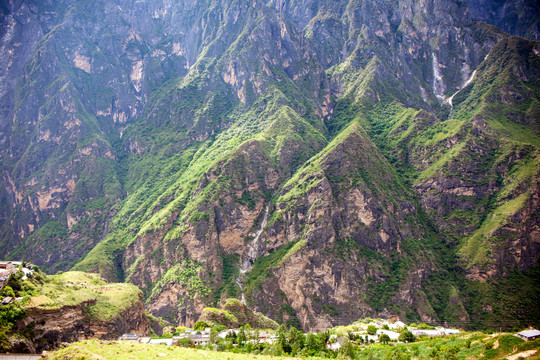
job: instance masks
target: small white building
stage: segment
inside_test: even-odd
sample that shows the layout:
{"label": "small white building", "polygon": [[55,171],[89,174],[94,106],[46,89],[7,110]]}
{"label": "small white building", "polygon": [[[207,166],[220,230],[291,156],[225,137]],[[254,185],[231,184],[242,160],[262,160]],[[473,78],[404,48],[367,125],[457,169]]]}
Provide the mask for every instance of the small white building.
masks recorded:
{"label": "small white building", "polygon": [[207,334],[203,335],[193,335],[189,336],[189,337],[195,346],[199,346],[198,345],[202,346],[206,345],[210,342],[210,338],[209,335],[205,335]]}
{"label": "small white building", "polygon": [[234,333],[236,335],[238,335],[239,329],[229,329],[221,331],[218,335],[219,338],[224,339],[228,336],[227,335]]}
{"label": "small white building", "polygon": [[167,339],[150,339],[148,343],[150,344],[157,345],[163,345],[172,346],[173,342],[173,339],[171,338]]}
{"label": "small white building", "polygon": [[518,333],[515,335],[526,341],[530,341],[540,338],[540,331],[535,329],[529,329],[531,330],[526,330]]}
{"label": "small white building", "polygon": [[397,321],[393,323],[389,324],[389,328],[392,329],[404,329],[406,325],[406,324],[398,320],[399,321]]}
{"label": "small white building", "polygon": [[15,268],[15,267],[12,262],[8,261],[0,261],[0,269],[10,270],[14,270]]}
{"label": "small white building", "polygon": [[13,298],[11,297],[4,297],[1,302],[2,305],[7,305],[11,303],[12,301],[13,303]]}
{"label": "small white building", "polygon": [[332,335],[329,339],[329,341],[327,344],[327,348],[331,350],[336,351],[340,349],[345,342],[345,338],[341,336],[337,337],[336,335]]}
{"label": "small white building", "polygon": [[395,331],[385,330],[379,329],[378,331],[377,329],[377,334],[380,338],[380,335],[384,334],[388,335],[391,341],[398,341],[398,340],[400,333],[394,332]]}
{"label": "small white building", "polygon": [[414,336],[419,337],[423,336],[430,337],[434,337],[443,336],[445,335],[444,328],[428,329],[427,329],[408,328],[408,329]]}
{"label": "small white building", "polygon": [[129,341],[138,342],[140,337],[139,335],[135,334],[124,334],[117,340],[120,341]]}

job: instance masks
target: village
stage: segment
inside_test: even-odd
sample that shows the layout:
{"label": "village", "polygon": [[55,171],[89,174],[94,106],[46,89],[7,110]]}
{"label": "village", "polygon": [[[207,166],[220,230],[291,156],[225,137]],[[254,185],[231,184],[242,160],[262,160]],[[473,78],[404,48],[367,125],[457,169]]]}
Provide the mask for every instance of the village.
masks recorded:
{"label": "village", "polygon": [[[366,344],[375,344],[395,342],[400,343],[410,342],[411,338],[404,338],[402,332],[407,331],[415,338],[431,338],[459,334],[462,330],[442,327],[433,327],[423,324],[419,326],[407,326],[404,322],[378,319],[367,323],[355,322],[349,327],[356,331],[347,331],[338,327],[327,330],[328,336],[325,347],[329,350],[338,351],[346,341],[360,341]],[[125,334],[117,340],[122,341],[130,341],[139,343],[190,346],[206,346],[213,343],[226,342],[235,344],[235,340],[245,336],[245,343],[255,344],[275,344],[279,339],[279,330],[247,330],[243,328],[231,329],[225,329],[212,335],[212,327],[207,327],[202,330],[185,329],[183,333],[167,338],[155,338],[133,334]],[[306,338],[311,333],[302,333]]]}
{"label": "village", "polygon": [[[248,326],[235,329],[223,329],[219,332],[214,328],[208,327],[198,330],[186,329],[182,332],[171,337],[163,338],[126,334],[118,339],[122,342],[134,342],[148,344],[202,348],[221,351],[233,351],[252,352],[256,349],[269,349],[287,340],[291,349],[295,346],[293,342],[301,335],[303,346],[308,347],[308,343],[320,342],[323,338],[324,348],[317,350],[336,354],[346,352],[345,348],[352,343],[356,350],[363,348],[371,348],[379,346],[395,347],[396,345],[442,337],[450,338],[465,334],[462,330],[451,328],[429,326],[425,324],[412,324],[408,325],[401,321],[392,321],[384,319],[358,321],[348,326],[335,327],[321,333],[303,333],[293,328],[287,333],[283,325],[276,330],[253,330]],[[540,338],[540,331],[533,329],[529,329],[513,335],[526,341],[531,341]],[[299,352],[293,354],[307,355]]]}
{"label": "village", "polygon": [[[26,280],[28,276],[32,276],[34,272],[34,265],[26,262],[18,261],[0,261],[0,290],[2,290],[9,280],[11,276],[19,271],[23,273],[21,280]],[[22,301],[23,297],[8,296],[4,296],[0,303],[3,305],[7,305],[13,302],[18,302]]]}

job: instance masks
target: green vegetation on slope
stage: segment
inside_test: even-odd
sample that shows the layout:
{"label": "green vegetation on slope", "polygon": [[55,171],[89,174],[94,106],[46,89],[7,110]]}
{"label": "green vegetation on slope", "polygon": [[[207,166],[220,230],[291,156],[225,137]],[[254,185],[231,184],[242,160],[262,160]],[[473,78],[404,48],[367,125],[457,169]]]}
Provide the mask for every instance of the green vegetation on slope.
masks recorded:
{"label": "green vegetation on slope", "polygon": [[42,287],[37,290],[38,295],[34,297],[30,298],[30,304],[40,308],[49,309],[56,309],[66,306],[77,305],[89,301],[96,302],[85,308],[91,317],[100,320],[109,321],[115,319],[136,302],[140,300],[141,292],[135,285],[124,283],[111,284],[104,281],[98,274],[94,274],[75,271],[70,271],[54,275],[50,275],[46,277]]}

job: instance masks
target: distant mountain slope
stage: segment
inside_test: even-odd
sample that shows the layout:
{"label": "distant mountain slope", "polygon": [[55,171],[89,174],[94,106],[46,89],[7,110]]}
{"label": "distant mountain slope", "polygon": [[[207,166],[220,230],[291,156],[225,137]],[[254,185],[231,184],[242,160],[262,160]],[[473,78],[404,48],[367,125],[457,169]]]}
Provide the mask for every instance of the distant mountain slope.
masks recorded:
{"label": "distant mountain slope", "polygon": [[492,24],[510,34],[519,36],[534,40],[540,40],[540,12],[539,14],[540,3],[536,0],[481,0],[479,1],[468,1],[467,4],[469,8],[469,14],[471,18]]}
{"label": "distant mountain slope", "polygon": [[[162,3],[127,0],[84,2],[38,2],[17,0],[2,7],[0,70],[0,159],[2,166],[0,221],[0,255],[28,259],[51,270],[70,269],[99,272],[108,279],[133,282],[144,290],[147,309],[180,324],[192,324],[206,306],[217,306],[231,296],[242,299],[273,319],[308,329],[319,329],[365,316],[396,314],[403,318],[468,326],[535,324],[533,299],[540,240],[538,214],[539,114],[539,45],[473,20],[501,18],[460,1],[345,1],[299,0],[243,3],[235,0],[174,1]],[[500,312],[513,301],[519,314],[512,319]],[[497,306],[492,291],[505,288]],[[514,301],[515,291],[529,291],[523,299]]]}

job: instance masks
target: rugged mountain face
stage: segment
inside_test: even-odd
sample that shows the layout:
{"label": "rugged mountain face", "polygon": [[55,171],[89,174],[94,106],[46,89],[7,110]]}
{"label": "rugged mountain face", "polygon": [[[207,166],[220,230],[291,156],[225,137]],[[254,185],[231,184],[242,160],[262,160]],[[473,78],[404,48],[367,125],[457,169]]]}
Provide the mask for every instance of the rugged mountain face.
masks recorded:
{"label": "rugged mountain face", "polygon": [[[312,330],[382,313],[413,319],[470,326],[535,322],[532,315],[539,311],[526,300],[535,296],[540,238],[538,217],[539,131],[539,45],[535,41],[511,36],[479,19],[535,40],[537,22],[512,22],[537,7],[508,1],[502,14],[494,1],[484,7],[459,1],[340,1],[296,0],[247,3],[231,0],[145,2],[128,0],[77,2],[14,0],[1,7],[0,77],[2,186],[0,190],[0,253],[6,257],[24,257],[51,270],[72,268],[98,272],[110,279],[130,281],[144,289],[147,309],[180,324],[192,324],[206,306],[217,306],[230,296],[242,299],[273,319]],[[510,323],[503,307],[513,302],[518,311]],[[529,290],[525,299],[516,299],[512,287]],[[495,302],[494,288],[504,289],[504,301]]]}
{"label": "rugged mountain face", "polygon": [[94,305],[96,301],[92,300],[75,305],[67,306],[57,309],[50,309],[30,308],[25,319],[21,320],[18,324],[20,332],[32,327],[33,335],[32,341],[26,340],[26,344],[18,343],[16,339],[10,339],[13,343],[11,351],[35,353],[40,353],[44,350],[53,350],[57,348],[64,342],[73,342],[96,338],[101,339],[116,340],[125,333],[147,334],[149,329],[148,321],[142,301],[137,302],[112,321],[101,321],[89,318],[86,312],[87,307]]}
{"label": "rugged mountain face", "polygon": [[481,0],[479,1],[468,1],[469,13],[472,18],[492,24],[505,31],[512,34],[535,40],[539,40],[540,36],[540,25],[537,11],[538,3],[536,0],[520,0],[516,1],[494,0]]}

